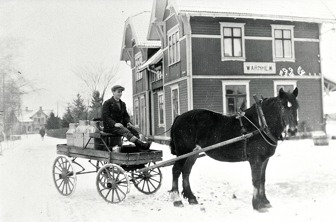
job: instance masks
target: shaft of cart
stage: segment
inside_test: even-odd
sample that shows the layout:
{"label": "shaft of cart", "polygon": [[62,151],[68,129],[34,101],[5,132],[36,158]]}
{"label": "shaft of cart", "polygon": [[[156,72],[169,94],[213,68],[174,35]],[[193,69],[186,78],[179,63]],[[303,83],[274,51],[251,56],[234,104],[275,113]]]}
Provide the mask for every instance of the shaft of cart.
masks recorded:
{"label": "shaft of cart", "polygon": [[153,169],[170,165],[175,162],[182,159],[187,158],[194,155],[204,152],[205,152],[233,143],[243,140],[247,139],[259,133],[260,131],[258,130],[256,130],[252,132],[251,133],[245,134],[241,136],[230,139],[219,143],[211,145],[207,147],[202,148],[186,154],[179,156],[175,158],[160,162],[160,163],[144,168],[138,170],[137,172],[141,173],[149,170]]}

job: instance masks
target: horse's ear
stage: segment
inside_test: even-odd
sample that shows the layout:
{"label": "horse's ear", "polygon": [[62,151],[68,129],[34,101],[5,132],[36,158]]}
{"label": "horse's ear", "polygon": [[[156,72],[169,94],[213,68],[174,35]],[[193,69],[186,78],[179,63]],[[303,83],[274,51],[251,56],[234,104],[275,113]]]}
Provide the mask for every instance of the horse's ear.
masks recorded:
{"label": "horse's ear", "polygon": [[283,98],[283,97],[285,94],[284,90],[282,89],[284,88],[280,88],[279,93],[279,97],[282,98]]}
{"label": "horse's ear", "polygon": [[298,89],[297,86],[293,92],[293,94],[296,98],[298,95]]}

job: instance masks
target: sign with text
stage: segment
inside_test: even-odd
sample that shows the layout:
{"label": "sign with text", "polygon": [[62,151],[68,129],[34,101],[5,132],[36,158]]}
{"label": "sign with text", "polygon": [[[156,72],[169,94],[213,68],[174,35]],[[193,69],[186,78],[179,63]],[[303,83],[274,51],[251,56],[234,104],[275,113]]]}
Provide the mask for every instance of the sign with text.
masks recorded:
{"label": "sign with text", "polygon": [[244,73],[247,74],[275,74],[276,72],[276,70],[275,63],[270,63],[252,62],[244,62]]}

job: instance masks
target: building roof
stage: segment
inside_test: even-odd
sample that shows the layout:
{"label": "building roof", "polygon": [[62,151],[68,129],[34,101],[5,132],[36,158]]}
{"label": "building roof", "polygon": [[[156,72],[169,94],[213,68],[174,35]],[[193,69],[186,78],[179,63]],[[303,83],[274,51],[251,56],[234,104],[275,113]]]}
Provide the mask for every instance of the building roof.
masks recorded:
{"label": "building roof", "polygon": [[318,23],[329,22],[336,22],[336,17],[327,6],[320,0],[252,0],[206,0],[208,1],[200,0],[172,0],[171,4],[177,9],[178,13],[187,13],[193,15],[204,16],[244,18],[267,19],[286,20],[291,21],[314,22]]}
{"label": "building roof", "polygon": [[163,57],[163,50],[161,49],[159,49],[153,56],[148,59],[145,63],[140,66],[139,66],[138,70],[141,71],[149,67],[150,65],[158,63]]}
{"label": "building roof", "polygon": [[147,38],[148,29],[150,25],[150,18],[151,12],[149,11],[144,11],[128,18],[125,22],[123,39],[121,53],[121,60],[128,60],[126,53],[127,49],[128,48],[132,48],[133,46],[134,45],[140,48],[160,48],[161,46],[161,41],[149,40]]}
{"label": "building roof", "polygon": [[18,120],[21,122],[33,122],[33,119],[31,118],[35,112],[32,110],[24,109],[26,110],[22,110],[21,112],[22,113],[18,115]]}
{"label": "building roof", "polygon": [[40,112],[44,115],[48,117],[49,117],[51,112],[53,112],[53,110],[48,110],[50,109],[45,110],[40,107],[40,109],[36,110],[29,110],[26,106],[26,109],[19,111],[21,112],[17,114],[17,117],[18,121],[23,122],[33,122],[33,117],[39,112]]}

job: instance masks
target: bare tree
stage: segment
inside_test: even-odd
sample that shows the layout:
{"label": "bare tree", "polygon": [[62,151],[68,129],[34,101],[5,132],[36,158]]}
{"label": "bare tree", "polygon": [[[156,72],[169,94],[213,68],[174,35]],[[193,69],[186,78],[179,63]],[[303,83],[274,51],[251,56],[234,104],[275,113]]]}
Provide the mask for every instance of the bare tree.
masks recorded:
{"label": "bare tree", "polygon": [[119,70],[119,66],[118,64],[111,67],[106,67],[101,65],[91,66],[84,66],[77,69],[73,71],[85,84],[88,88],[88,90],[92,93],[91,98],[91,105],[89,105],[90,110],[89,113],[89,119],[96,119],[101,117],[102,103],[103,105],[104,97],[107,88],[113,83],[113,81],[117,79],[117,75]]}
{"label": "bare tree", "polygon": [[38,90],[39,89],[34,88],[34,84],[22,75],[19,70],[19,66],[20,54],[19,49],[22,43],[18,40],[14,38],[6,37],[0,39],[0,77],[1,90],[0,94],[1,96],[0,100],[1,102],[0,109],[2,116],[1,120],[3,128],[2,130],[8,135],[11,131],[12,133],[17,123],[17,117],[20,113],[21,109],[21,101],[22,95]]}
{"label": "bare tree", "polygon": [[98,65],[86,66],[80,67],[73,71],[85,84],[88,87],[89,91],[93,93],[93,92],[98,91],[101,96],[101,98],[103,101],[106,90],[110,85],[117,77],[117,75],[119,70],[119,66],[120,65],[116,64],[111,67],[107,67],[102,65]]}

